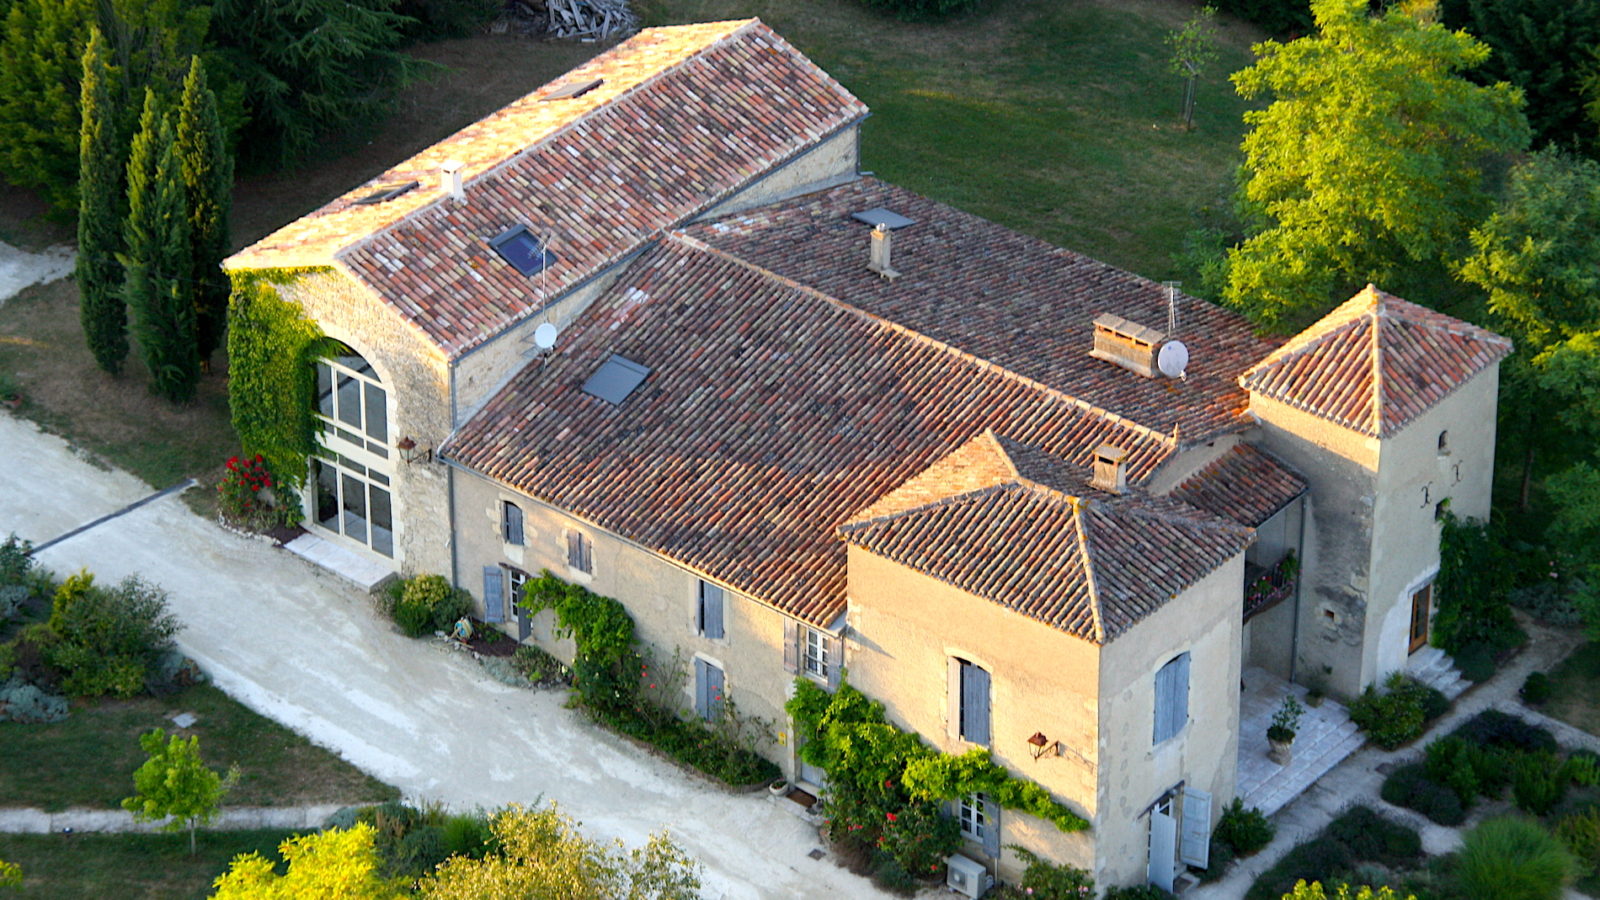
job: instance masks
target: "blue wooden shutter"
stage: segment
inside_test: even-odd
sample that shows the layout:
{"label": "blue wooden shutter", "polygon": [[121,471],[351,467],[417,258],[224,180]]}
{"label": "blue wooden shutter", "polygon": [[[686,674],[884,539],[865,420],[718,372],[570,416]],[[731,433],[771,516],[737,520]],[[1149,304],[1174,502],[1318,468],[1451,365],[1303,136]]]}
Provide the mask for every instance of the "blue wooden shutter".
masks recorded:
{"label": "blue wooden shutter", "polygon": [[1187,722],[1187,705],[1189,690],[1190,668],[1190,656],[1187,652],[1177,658],[1176,672],[1174,680],[1173,717],[1171,734],[1175,735],[1183,730]]}
{"label": "blue wooden shutter", "polygon": [[1171,707],[1174,700],[1173,684],[1176,671],[1172,662],[1167,662],[1156,674],[1154,688],[1154,718],[1153,741],[1158,744],[1171,736],[1170,724],[1172,716]]}
{"label": "blue wooden shutter", "polygon": [[791,674],[798,674],[799,668],[800,650],[799,652],[800,629],[799,624],[795,620],[785,618],[784,623],[784,630],[783,663],[785,671]]}
{"label": "blue wooden shutter", "polygon": [[700,606],[701,630],[705,637],[713,639],[720,639],[724,637],[724,593],[720,587],[700,581]]}
{"label": "blue wooden shutter", "polygon": [[725,698],[724,674],[721,669],[708,663],[707,667],[709,702],[707,719],[715,718],[720,712]]}
{"label": "blue wooden shutter", "polygon": [[697,715],[703,719],[710,719],[710,698],[708,670],[709,666],[704,660],[694,659],[695,687],[695,710]]}
{"label": "blue wooden shutter", "polygon": [[497,566],[484,566],[483,571],[483,588],[485,608],[485,621],[491,623],[498,623],[504,621],[503,571]]}
{"label": "blue wooden shutter", "polygon": [[961,671],[961,737],[968,742],[986,745],[990,742],[989,689],[990,684],[989,673],[979,666],[963,661]]}
{"label": "blue wooden shutter", "polygon": [[503,539],[505,543],[516,545],[524,545],[524,535],[522,510],[516,504],[506,501],[502,505],[502,525]]}
{"label": "blue wooden shutter", "polygon": [[985,795],[979,795],[985,820],[983,839],[984,852],[992,858],[999,859],[1001,851],[1000,830],[1000,807]]}

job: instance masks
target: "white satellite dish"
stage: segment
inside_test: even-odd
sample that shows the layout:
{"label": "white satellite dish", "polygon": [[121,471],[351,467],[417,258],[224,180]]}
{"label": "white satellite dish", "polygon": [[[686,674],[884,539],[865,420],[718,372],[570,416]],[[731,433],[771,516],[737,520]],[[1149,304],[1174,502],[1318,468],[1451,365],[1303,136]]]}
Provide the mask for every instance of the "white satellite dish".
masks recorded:
{"label": "white satellite dish", "polygon": [[1166,376],[1170,378],[1183,378],[1189,361],[1189,353],[1186,346],[1180,341],[1174,340],[1166,343],[1160,348],[1157,358],[1158,369]]}
{"label": "white satellite dish", "polygon": [[546,322],[537,326],[533,336],[534,345],[541,351],[547,351],[554,347],[559,333],[557,328],[554,324]]}

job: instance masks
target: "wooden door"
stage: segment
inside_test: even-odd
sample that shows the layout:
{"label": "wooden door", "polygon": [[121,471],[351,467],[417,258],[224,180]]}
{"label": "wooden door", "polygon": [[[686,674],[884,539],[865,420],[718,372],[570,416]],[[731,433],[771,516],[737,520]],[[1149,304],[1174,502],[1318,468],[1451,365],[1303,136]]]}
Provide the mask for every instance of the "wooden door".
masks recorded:
{"label": "wooden door", "polygon": [[1176,873],[1176,853],[1177,825],[1172,815],[1169,801],[1152,810],[1150,814],[1149,857],[1147,874],[1149,882],[1170,893],[1173,889]]}
{"label": "wooden door", "polygon": [[1409,652],[1413,653],[1427,644],[1431,609],[1431,598],[1432,588],[1431,583],[1412,594],[1412,599]]}

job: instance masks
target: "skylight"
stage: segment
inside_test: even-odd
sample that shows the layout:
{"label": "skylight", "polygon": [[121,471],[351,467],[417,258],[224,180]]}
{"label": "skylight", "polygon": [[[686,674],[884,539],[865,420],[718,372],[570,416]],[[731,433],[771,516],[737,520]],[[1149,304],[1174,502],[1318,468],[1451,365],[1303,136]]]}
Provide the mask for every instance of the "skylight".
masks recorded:
{"label": "skylight", "polygon": [[354,203],[360,205],[372,205],[382,203],[393,199],[417,187],[420,182],[413,181],[401,184],[382,186],[372,193],[355,200]]}
{"label": "skylight", "polygon": [[852,214],[852,218],[874,227],[881,224],[890,230],[894,230],[914,224],[914,220],[884,208],[880,207]]}
{"label": "skylight", "polygon": [[586,382],[581,391],[616,405],[626,400],[651,373],[650,368],[613,353]]}
{"label": "skylight", "polygon": [[519,224],[509,229],[490,241],[490,246],[507,262],[517,269],[522,275],[533,275],[557,261],[556,255],[543,247],[541,243],[532,233],[526,225]]}
{"label": "skylight", "polygon": [[542,101],[551,101],[578,97],[603,84],[603,79],[592,79],[571,81],[556,88],[550,93],[541,98]]}

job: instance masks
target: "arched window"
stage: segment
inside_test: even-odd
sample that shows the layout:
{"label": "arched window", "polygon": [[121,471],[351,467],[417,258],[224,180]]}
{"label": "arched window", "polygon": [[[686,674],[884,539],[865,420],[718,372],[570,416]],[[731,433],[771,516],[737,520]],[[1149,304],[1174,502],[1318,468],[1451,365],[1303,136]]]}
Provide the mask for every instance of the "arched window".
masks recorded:
{"label": "arched window", "polygon": [[1447,430],[1443,430],[1438,434],[1437,445],[1437,452],[1439,456],[1446,456],[1450,454],[1449,439]]}
{"label": "arched window", "polygon": [[347,346],[338,343],[330,356],[316,361],[316,414],[320,425],[316,455],[312,462],[314,524],[326,531],[355,542],[385,557],[395,556],[391,483],[392,471],[387,393],[378,375],[363,357]]}
{"label": "arched window", "polygon": [[325,435],[385,459],[389,457],[387,395],[376,373],[362,356],[340,343],[334,356],[316,361],[317,385],[317,412],[322,420]]}

